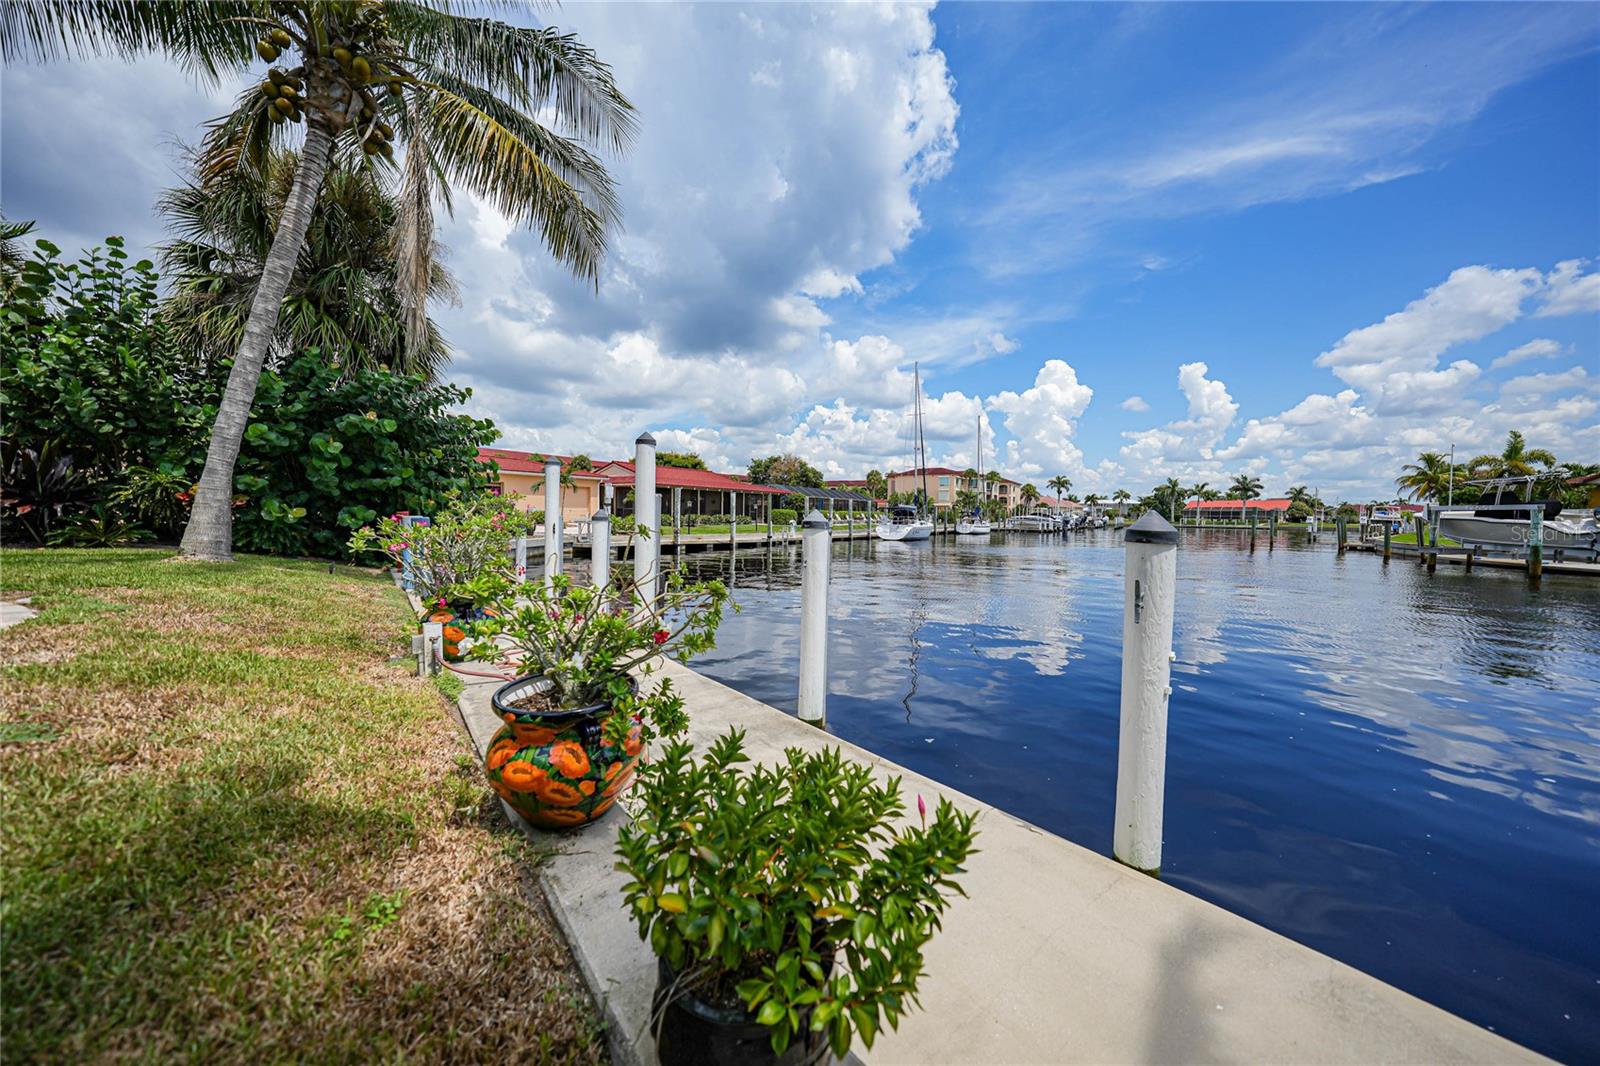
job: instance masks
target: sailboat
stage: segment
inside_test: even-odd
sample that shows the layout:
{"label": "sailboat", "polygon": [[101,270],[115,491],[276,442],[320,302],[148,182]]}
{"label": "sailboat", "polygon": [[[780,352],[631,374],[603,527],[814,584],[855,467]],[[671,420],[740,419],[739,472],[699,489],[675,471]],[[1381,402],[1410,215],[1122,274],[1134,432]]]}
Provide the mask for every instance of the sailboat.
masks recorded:
{"label": "sailboat", "polygon": [[[919,507],[904,505],[895,505],[889,514],[880,519],[874,533],[879,540],[903,542],[929,540],[934,528],[933,522],[922,514]],[[912,436],[913,450],[922,482],[921,501],[925,503],[929,499],[926,486],[927,474],[926,449],[922,428],[920,380],[919,364],[914,364],[914,386]]]}
{"label": "sailboat", "polygon": [[962,516],[958,521],[955,532],[959,535],[972,535],[987,536],[991,534],[992,528],[982,509],[983,485],[984,487],[982,455],[983,451],[982,440],[982,420],[981,413],[978,420],[977,441],[977,482],[979,486],[979,507],[971,514]]}

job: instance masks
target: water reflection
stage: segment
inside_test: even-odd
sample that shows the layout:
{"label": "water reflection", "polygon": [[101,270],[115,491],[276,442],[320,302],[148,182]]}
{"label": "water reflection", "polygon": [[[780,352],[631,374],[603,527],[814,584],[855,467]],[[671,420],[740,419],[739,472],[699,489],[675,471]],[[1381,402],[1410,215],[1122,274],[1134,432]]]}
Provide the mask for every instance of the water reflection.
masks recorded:
{"label": "water reflection", "polygon": [[[1270,543],[1261,530],[1254,553],[1239,532],[1185,532],[1180,552],[1164,876],[1176,883],[1558,1058],[1584,1058],[1600,1045],[1600,727],[1594,714],[1600,658],[1600,585],[1551,576],[1535,589],[1517,572],[1423,567],[1335,551],[1295,530]],[[863,541],[835,544],[830,602],[830,728],[841,735],[1096,850],[1109,851],[1118,699],[1123,553],[1119,538],[1108,533],[1072,539],[1019,537],[909,545]],[[704,671],[792,713],[798,652],[799,549],[780,546],[772,551],[685,556],[690,572],[732,578],[743,612],[729,617]]]}

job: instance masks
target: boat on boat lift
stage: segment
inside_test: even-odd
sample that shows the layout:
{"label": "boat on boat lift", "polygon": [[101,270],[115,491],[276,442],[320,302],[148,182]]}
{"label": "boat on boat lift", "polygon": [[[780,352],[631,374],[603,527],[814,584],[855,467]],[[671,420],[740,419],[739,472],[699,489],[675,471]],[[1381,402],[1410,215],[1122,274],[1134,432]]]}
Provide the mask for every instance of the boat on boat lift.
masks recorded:
{"label": "boat on boat lift", "polygon": [[[1475,480],[1464,483],[1495,489],[1493,502],[1429,507],[1439,535],[1452,538],[1465,546],[1524,552],[1529,544],[1534,513],[1539,512],[1542,544],[1545,550],[1587,558],[1600,558],[1600,510],[1567,509],[1557,500],[1533,500],[1535,476]],[[1524,499],[1515,500],[1515,488],[1522,486]],[[1503,500],[1507,489],[1512,489],[1512,500]]]}
{"label": "boat on boat lift", "polygon": [[1011,517],[1003,525],[1004,529],[1012,531],[1050,533],[1063,531],[1065,527],[1063,519],[1059,516],[1042,509],[1038,509],[1032,512]]}

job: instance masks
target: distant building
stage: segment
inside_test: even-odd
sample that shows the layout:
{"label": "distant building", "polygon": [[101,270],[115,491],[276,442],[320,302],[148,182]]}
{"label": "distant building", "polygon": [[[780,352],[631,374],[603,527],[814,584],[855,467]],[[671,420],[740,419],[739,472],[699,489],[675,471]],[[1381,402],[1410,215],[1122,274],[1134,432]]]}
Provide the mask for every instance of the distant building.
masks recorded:
{"label": "distant building", "polygon": [[949,467],[929,467],[889,473],[887,481],[890,495],[916,493],[922,491],[926,473],[926,488],[931,502],[936,511],[955,507],[957,498],[964,491],[977,492],[982,499],[999,501],[1008,511],[1021,503],[1020,483],[1001,476],[993,480],[966,477],[963,472]]}
{"label": "distant building", "polygon": [[547,454],[561,460],[567,483],[561,486],[561,507],[563,523],[586,520],[598,509],[604,476],[595,471],[574,471],[570,469],[571,456],[494,448],[479,448],[478,461],[487,464],[493,463],[499,470],[493,490],[512,498],[516,507],[522,511],[544,510],[544,463]]}
{"label": "distant building", "polygon": [[[741,519],[765,521],[770,506],[787,490],[751,483],[734,476],[713,471],[658,465],[656,469],[656,485],[659,513],[664,516],[739,515]],[[625,516],[633,514],[632,491],[635,484],[635,464],[631,461],[613,460],[597,464],[596,470],[613,490],[613,514]],[[682,510],[675,512],[675,501]]]}
{"label": "distant building", "polygon": [[1242,500],[1232,499],[1210,500],[1192,500],[1184,505],[1183,514],[1186,519],[1195,519],[1224,521],[1231,520],[1247,520],[1248,513],[1253,512],[1263,518],[1272,513],[1282,515],[1288,511],[1292,501],[1285,498]]}

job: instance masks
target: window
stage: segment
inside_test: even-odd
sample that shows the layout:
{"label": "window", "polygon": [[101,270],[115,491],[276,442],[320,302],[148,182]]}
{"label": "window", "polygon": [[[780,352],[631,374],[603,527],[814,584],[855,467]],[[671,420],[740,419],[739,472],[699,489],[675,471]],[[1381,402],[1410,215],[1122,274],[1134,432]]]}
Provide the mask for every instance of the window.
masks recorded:
{"label": "window", "polygon": [[941,489],[948,489],[950,482],[950,478],[947,476],[939,476],[939,485]]}

